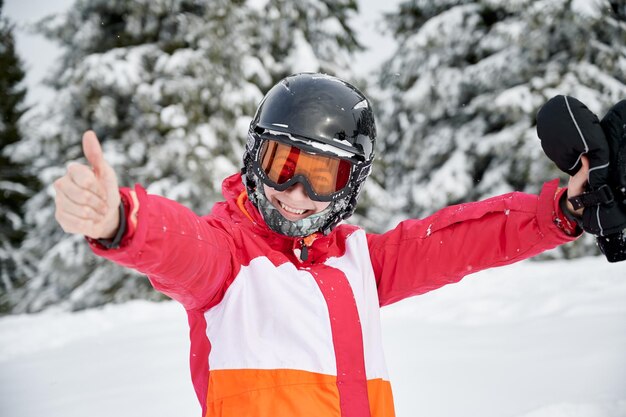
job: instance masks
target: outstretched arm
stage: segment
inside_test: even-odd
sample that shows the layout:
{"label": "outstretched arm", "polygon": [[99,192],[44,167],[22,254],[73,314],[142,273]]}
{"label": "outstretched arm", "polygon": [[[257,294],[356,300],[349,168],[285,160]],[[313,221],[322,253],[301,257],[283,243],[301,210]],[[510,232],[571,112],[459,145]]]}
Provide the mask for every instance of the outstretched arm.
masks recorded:
{"label": "outstretched arm", "polygon": [[[420,294],[460,280],[466,275],[488,268],[510,264],[533,256],[576,238],[567,234],[556,224],[561,212],[558,202],[565,190],[558,190],[558,179],[545,184],[539,196],[516,192],[478,202],[446,207],[428,218],[401,222],[395,229],[380,235],[368,235],[370,255],[377,282],[380,305],[386,305],[414,295]],[[579,177],[574,182],[574,187],[578,187]]]}
{"label": "outstretched arm", "polygon": [[[212,224],[178,203],[159,196],[148,195],[143,188],[138,186],[133,190],[118,187],[117,177],[114,171],[104,158],[100,144],[95,134],[90,131],[83,136],[83,149],[89,165],[71,163],[65,175],[55,182],[56,196],[56,218],[65,232],[86,235],[93,251],[98,255],[148,275],[155,289],[182,303],[188,310],[206,307],[219,294],[224,283],[233,271],[234,265],[232,258],[234,247],[231,237],[219,227]],[[120,225],[127,225],[126,233],[120,247],[107,248],[101,244],[102,239],[110,239],[117,235]],[[124,217],[120,218],[120,203],[122,199],[125,207]]]}

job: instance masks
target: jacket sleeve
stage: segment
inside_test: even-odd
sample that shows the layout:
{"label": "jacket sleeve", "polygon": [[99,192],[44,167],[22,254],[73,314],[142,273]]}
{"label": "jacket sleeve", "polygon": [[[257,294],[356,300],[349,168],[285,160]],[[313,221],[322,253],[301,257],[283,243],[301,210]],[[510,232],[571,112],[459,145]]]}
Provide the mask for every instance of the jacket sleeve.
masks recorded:
{"label": "jacket sleeve", "polygon": [[[232,238],[220,228],[214,226],[179,203],[154,195],[148,195],[142,187],[136,185],[135,189],[139,205],[137,216],[136,228],[129,239],[124,238],[119,249],[105,249],[90,241],[91,248],[95,254],[147,275],[154,288],[181,303],[189,310],[205,308],[223,291],[224,284],[233,273],[233,263],[234,244]],[[129,189],[121,189],[122,194],[128,194]]]}
{"label": "jacket sleeve", "polygon": [[450,206],[422,220],[407,220],[399,224],[395,229],[383,234],[368,234],[368,241],[371,260],[377,283],[380,306],[387,305],[411,296],[427,292],[449,283],[458,282],[466,275],[488,268],[510,264],[533,256],[574,239],[578,236],[569,236],[554,223],[559,210],[557,197],[558,179],[545,184],[539,196],[515,192],[479,202]]}

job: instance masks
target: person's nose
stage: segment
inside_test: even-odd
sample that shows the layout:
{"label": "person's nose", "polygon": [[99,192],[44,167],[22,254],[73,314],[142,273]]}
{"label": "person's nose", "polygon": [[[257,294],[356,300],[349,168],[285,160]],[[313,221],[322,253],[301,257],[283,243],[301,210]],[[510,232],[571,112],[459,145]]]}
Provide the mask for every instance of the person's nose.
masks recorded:
{"label": "person's nose", "polygon": [[295,184],[290,187],[286,190],[285,190],[289,195],[291,198],[296,199],[308,199],[309,197],[302,183],[298,182],[295,183]]}

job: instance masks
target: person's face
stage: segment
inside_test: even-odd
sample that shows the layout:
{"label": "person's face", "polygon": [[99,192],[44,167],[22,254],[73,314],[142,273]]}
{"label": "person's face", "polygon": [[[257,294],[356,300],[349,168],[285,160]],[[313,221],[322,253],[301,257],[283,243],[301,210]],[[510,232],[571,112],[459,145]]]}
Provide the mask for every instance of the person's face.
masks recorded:
{"label": "person's face", "polygon": [[266,198],[280,212],[282,216],[291,221],[295,221],[303,219],[313,214],[319,213],[329,206],[331,202],[325,202],[315,201],[309,198],[304,187],[301,183],[298,182],[283,191],[279,191],[267,185],[263,185]]}

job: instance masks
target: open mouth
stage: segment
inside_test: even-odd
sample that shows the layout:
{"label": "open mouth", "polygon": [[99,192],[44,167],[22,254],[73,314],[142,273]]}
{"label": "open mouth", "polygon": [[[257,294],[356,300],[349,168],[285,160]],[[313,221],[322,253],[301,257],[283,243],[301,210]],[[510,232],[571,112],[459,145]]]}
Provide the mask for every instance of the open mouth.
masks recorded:
{"label": "open mouth", "polygon": [[305,209],[300,209],[292,207],[286,204],[279,200],[276,200],[278,206],[283,216],[289,220],[298,220],[307,217],[310,213],[311,210]]}
{"label": "open mouth", "polygon": [[280,202],[279,202],[281,206],[284,210],[288,212],[296,215],[300,215],[304,214],[307,210],[303,209],[296,209],[286,205],[284,203]]}

